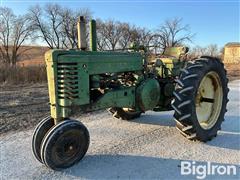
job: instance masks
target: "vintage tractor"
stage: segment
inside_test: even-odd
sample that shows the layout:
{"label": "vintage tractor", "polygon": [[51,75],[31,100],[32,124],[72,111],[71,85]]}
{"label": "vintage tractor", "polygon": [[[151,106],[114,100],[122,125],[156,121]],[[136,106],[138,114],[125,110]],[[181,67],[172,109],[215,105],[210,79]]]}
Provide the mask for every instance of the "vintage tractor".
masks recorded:
{"label": "vintage tractor", "polygon": [[143,113],[149,110],[158,111],[165,111],[174,110],[174,118],[178,130],[188,139],[203,141],[207,141],[216,136],[223,120],[226,109],[228,91],[226,73],[223,63],[217,58],[204,56],[190,61],[186,61],[187,48],[183,47],[167,48],[163,55],[155,58],[147,58],[141,49],[136,47],[130,52],[97,52],[96,37],[96,21],[90,20],[90,50],[86,51],[86,21],[81,17],[78,23],[79,46],[79,50],[50,50],[45,55],[47,67],[48,84],[50,101],[51,115],[43,119],[37,126],[33,134],[32,145],[33,152],[36,158],[50,168],[57,170],[69,167],[82,159],[88,149],[90,138],[87,128],[79,121],[70,119],[70,117],[75,111],[84,112],[105,109],[112,113],[114,117],[129,120],[139,117]]}

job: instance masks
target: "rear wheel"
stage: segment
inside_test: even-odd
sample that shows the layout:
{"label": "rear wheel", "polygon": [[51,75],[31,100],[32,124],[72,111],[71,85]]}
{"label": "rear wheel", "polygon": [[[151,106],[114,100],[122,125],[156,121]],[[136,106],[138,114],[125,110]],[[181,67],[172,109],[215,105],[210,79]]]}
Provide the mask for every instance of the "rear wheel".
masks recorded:
{"label": "rear wheel", "polygon": [[227,86],[228,80],[226,77],[226,71],[223,64],[220,60],[213,58],[207,57],[204,57],[188,63],[186,67],[182,71],[181,75],[177,81],[177,85],[176,89],[174,93],[175,98],[172,104],[173,109],[175,110],[174,117],[176,121],[176,127],[183,135],[189,139],[194,139],[202,141],[206,141],[210,140],[217,135],[217,131],[221,128],[221,124],[224,119],[224,115],[226,111],[226,106],[228,101],[227,96],[229,90]]}
{"label": "rear wheel", "polygon": [[130,120],[140,117],[141,113],[140,111],[135,111],[134,109],[128,108],[123,108],[113,107],[107,110],[114,115],[112,116],[116,118],[121,118],[123,120]]}

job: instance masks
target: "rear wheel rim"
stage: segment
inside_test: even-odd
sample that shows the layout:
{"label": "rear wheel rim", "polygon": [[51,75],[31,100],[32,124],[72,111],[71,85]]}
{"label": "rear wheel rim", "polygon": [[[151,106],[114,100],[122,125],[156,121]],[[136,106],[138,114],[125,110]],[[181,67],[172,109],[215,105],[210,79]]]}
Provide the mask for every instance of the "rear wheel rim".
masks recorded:
{"label": "rear wheel rim", "polygon": [[219,117],[222,108],[223,92],[222,86],[219,75],[215,72],[211,71],[205,75],[201,81],[199,86],[195,100],[196,113],[198,121],[200,125],[203,129],[209,129],[213,127],[216,123]]}

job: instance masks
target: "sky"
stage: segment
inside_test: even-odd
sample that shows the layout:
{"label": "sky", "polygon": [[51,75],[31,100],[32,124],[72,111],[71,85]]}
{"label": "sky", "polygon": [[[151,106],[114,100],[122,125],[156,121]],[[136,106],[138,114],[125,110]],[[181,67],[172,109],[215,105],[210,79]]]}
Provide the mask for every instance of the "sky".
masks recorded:
{"label": "sky", "polygon": [[93,18],[109,19],[113,19],[134,24],[141,27],[144,27],[155,30],[167,19],[171,19],[177,17],[183,18],[183,24],[189,24],[191,28],[191,32],[196,34],[193,40],[193,43],[189,46],[194,46],[198,45],[202,46],[206,46],[210,44],[217,44],[220,48],[229,42],[240,42],[240,0],[98,0],[55,0],[52,1],[48,0],[0,0],[0,6],[6,6],[11,8],[17,14],[26,13],[30,6],[33,6],[37,4],[42,5],[50,2],[57,3],[65,7],[68,7],[74,10],[82,8],[89,8],[93,13]]}

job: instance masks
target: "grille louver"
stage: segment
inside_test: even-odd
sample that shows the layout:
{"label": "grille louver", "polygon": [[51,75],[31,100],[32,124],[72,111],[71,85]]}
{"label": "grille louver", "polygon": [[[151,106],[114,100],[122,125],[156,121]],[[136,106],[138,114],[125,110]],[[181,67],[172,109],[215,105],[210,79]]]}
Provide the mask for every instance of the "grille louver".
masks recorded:
{"label": "grille louver", "polygon": [[58,98],[61,99],[67,99],[71,100],[74,99],[79,98],[78,85],[79,85],[78,80],[78,64],[76,63],[58,63],[57,68],[58,92]]}

